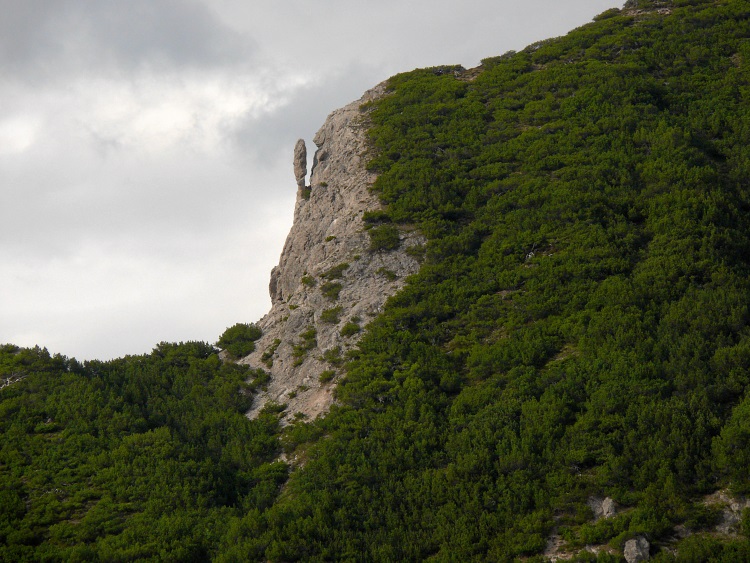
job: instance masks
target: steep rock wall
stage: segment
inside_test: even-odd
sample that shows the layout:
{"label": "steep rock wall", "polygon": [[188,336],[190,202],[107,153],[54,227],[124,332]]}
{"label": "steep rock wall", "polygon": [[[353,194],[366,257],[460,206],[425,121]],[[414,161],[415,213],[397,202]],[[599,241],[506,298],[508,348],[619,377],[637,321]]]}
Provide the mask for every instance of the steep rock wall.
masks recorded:
{"label": "steep rock wall", "polygon": [[367,92],[360,99],[332,113],[313,139],[316,146],[309,187],[301,183],[298,190],[293,225],[288,236],[278,265],[272,270],[270,285],[272,308],[257,324],[264,332],[254,352],[240,362],[265,369],[272,377],[266,389],[257,395],[248,416],[255,417],[269,401],[287,405],[284,417],[289,418],[300,412],[311,419],[327,411],[333,401],[333,389],[341,374],[340,364],[347,351],[355,346],[361,334],[356,326],[363,328],[381,309],[387,298],[403,286],[405,277],[418,271],[418,261],[405,249],[423,244],[425,240],[417,232],[400,229],[400,247],[390,251],[370,252],[370,238],[365,228],[363,213],[383,207],[369,190],[377,176],[365,169],[367,142],[362,104],[384,95],[386,87],[382,84]]}

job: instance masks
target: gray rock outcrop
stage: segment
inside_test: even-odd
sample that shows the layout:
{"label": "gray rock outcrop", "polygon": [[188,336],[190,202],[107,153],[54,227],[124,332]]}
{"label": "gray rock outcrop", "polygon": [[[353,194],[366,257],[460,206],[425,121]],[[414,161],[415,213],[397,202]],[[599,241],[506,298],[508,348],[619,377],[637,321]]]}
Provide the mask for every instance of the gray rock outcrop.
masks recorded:
{"label": "gray rock outcrop", "polygon": [[[366,92],[361,99],[333,112],[313,139],[317,147],[314,158],[309,187],[298,191],[293,224],[287,239],[278,265],[272,271],[269,287],[273,308],[257,323],[264,335],[256,342],[256,350],[240,362],[267,370],[272,376],[266,390],[257,395],[248,416],[255,417],[268,401],[287,404],[285,415],[288,419],[298,413],[313,418],[327,411],[333,401],[332,389],[342,374],[341,365],[346,352],[355,346],[365,325],[379,313],[387,298],[404,286],[405,278],[418,270],[419,262],[404,249],[424,243],[424,239],[418,232],[401,229],[399,249],[372,253],[363,213],[382,208],[379,199],[369,190],[377,176],[365,168],[367,148],[365,113],[359,106],[385,94],[384,84]],[[295,147],[295,173],[299,184],[297,152]]]}
{"label": "gray rock outcrop", "polygon": [[722,509],[721,514],[721,520],[716,527],[716,532],[731,536],[736,536],[741,522],[744,509],[750,508],[750,499],[732,496],[725,490],[720,490],[708,496],[704,499],[704,503],[709,506],[719,505]]}
{"label": "gray rock outcrop", "polygon": [[625,542],[624,551],[623,553],[624,557],[628,563],[636,563],[649,560],[650,556],[649,554],[650,544],[644,537],[639,536]]}
{"label": "gray rock outcrop", "polygon": [[616,505],[613,499],[609,497],[604,498],[598,497],[589,497],[586,504],[593,510],[595,521],[612,517],[616,515]]}
{"label": "gray rock outcrop", "polygon": [[294,149],[293,160],[294,172],[297,184],[299,189],[304,189],[307,172],[307,158],[306,145],[304,139],[299,139],[296,143]]}

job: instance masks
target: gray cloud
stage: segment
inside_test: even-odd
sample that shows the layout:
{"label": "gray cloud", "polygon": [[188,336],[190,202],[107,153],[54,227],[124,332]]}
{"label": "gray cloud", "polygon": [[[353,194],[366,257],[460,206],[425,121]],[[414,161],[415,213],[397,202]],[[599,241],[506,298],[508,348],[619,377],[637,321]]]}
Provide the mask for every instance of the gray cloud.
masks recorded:
{"label": "gray cloud", "polygon": [[194,67],[203,68],[221,65],[247,64],[252,60],[255,44],[251,37],[236,32],[220,22],[206,5],[188,0],[98,0],[94,2],[79,0],[25,0],[21,2],[2,0],[0,6],[3,16],[0,20],[0,67],[6,75],[38,81],[58,77],[69,79],[71,73],[131,72],[143,67],[170,68]]}

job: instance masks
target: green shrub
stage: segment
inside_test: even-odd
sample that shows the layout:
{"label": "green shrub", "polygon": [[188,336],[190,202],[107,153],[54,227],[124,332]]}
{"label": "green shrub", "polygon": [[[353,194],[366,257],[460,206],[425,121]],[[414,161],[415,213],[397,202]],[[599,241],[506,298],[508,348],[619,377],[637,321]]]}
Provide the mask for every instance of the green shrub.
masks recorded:
{"label": "green shrub", "polygon": [[319,381],[322,385],[323,384],[330,382],[334,377],[336,373],[334,370],[324,370],[319,376]]}
{"label": "green shrub", "polygon": [[338,324],[340,315],[343,309],[341,306],[338,306],[333,308],[325,310],[321,313],[320,320],[325,323],[332,324]]}
{"label": "green shrub", "polygon": [[294,366],[298,366],[302,364],[309,350],[313,349],[317,344],[316,336],[317,332],[313,326],[309,326],[307,330],[300,335],[303,341],[293,346],[293,350],[292,355],[295,359],[293,363]]}
{"label": "green shrub", "polygon": [[321,357],[321,361],[325,361],[334,366],[341,366],[343,363],[343,359],[341,356],[341,349],[338,345],[336,347],[325,351]]}
{"label": "green shrub", "polygon": [[261,416],[264,414],[268,414],[273,415],[282,413],[287,407],[287,403],[280,403],[273,401],[268,401],[264,406],[261,411]]}
{"label": "green shrub", "polygon": [[683,524],[689,530],[695,532],[701,530],[706,530],[712,528],[718,524],[721,519],[721,507],[714,505],[709,506],[702,503],[696,503],[687,508]]}
{"label": "green shrub", "polygon": [[392,271],[384,267],[380,267],[376,272],[377,273],[384,276],[387,280],[391,281],[395,281],[398,277],[395,272]]}
{"label": "green shrub", "polygon": [[254,341],[258,340],[262,335],[262,331],[254,324],[237,323],[231,327],[227,328],[218,340],[217,345],[228,353],[232,358],[240,358],[246,356],[254,351],[255,347]]}
{"label": "green shrub", "polygon": [[252,377],[246,387],[251,391],[255,391],[259,388],[265,390],[271,378],[271,375],[262,369],[257,369],[252,372]]}
{"label": "green shrub", "polygon": [[261,357],[261,361],[269,367],[272,367],[273,363],[273,356],[281,343],[281,339],[276,338],[270,346],[266,348]]}
{"label": "green shrub", "polygon": [[308,326],[307,330],[301,334],[301,336],[304,340],[308,341],[310,340],[314,340],[316,336],[316,331],[314,327],[312,326]]}
{"label": "green shrub", "polygon": [[349,268],[349,263],[341,263],[329,269],[329,270],[322,274],[321,278],[322,277],[327,280],[341,279],[345,270]]}
{"label": "green shrub", "polygon": [[619,16],[621,13],[620,9],[616,8],[611,8],[594,17],[594,21],[600,21],[614,17]]}
{"label": "green shrub", "polygon": [[342,328],[340,332],[341,336],[346,337],[351,336],[361,331],[359,324],[355,322],[347,322]]}
{"label": "green shrub", "polygon": [[383,223],[390,223],[392,220],[388,212],[384,210],[376,210],[374,211],[366,211],[363,215],[363,221],[368,225],[373,225]]}
{"label": "green shrub", "polygon": [[392,250],[396,249],[400,244],[399,230],[395,226],[388,224],[383,224],[368,230],[370,237],[370,251]]}
{"label": "green shrub", "polygon": [[414,258],[419,261],[420,261],[424,258],[426,250],[424,245],[414,245],[406,248],[405,250],[406,254]]}
{"label": "green shrub", "polygon": [[502,55],[490,57],[485,58],[480,60],[482,67],[486,70],[492,69],[492,68],[497,66],[504,61],[507,61],[515,56],[517,52],[514,50],[509,50]]}
{"label": "green shrub", "polygon": [[305,274],[301,279],[302,284],[311,287],[316,285],[316,281],[314,277],[307,274]]}
{"label": "green shrub", "polygon": [[342,288],[342,284],[337,282],[327,282],[321,286],[321,291],[324,296],[333,301],[337,300],[340,292]]}

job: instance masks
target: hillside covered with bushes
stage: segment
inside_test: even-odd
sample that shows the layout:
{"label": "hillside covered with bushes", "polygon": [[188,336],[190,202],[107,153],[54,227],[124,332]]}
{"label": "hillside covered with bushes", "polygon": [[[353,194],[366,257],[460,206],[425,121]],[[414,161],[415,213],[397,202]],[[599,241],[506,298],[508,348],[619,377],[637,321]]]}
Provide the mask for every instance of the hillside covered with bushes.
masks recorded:
{"label": "hillside covered with bushes", "polygon": [[[718,490],[738,500],[750,493],[750,62],[750,3],[743,0],[632,0],[563,37],[539,42],[519,52],[486,59],[477,71],[445,66],[393,76],[389,95],[361,109],[371,137],[370,168],[380,174],[374,188],[387,210],[367,217],[372,226],[415,227],[427,237],[420,270],[367,328],[336,391],[338,403],[324,418],[279,427],[275,404],[251,422],[242,416],[265,375],[219,359],[216,349],[204,343],[159,344],[150,355],[83,364],[36,349],[1,348],[0,375],[17,381],[0,390],[0,560],[110,560],[325,561],[483,561],[542,560],[552,536],[580,560],[620,561],[626,540],[647,538],[652,559],[662,561],[750,561],[750,513],[747,509],[731,533],[716,532],[722,509],[705,501]],[[613,498],[617,514],[595,521],[590,498]],[[598,557],[583,547],[598,545]]]}

